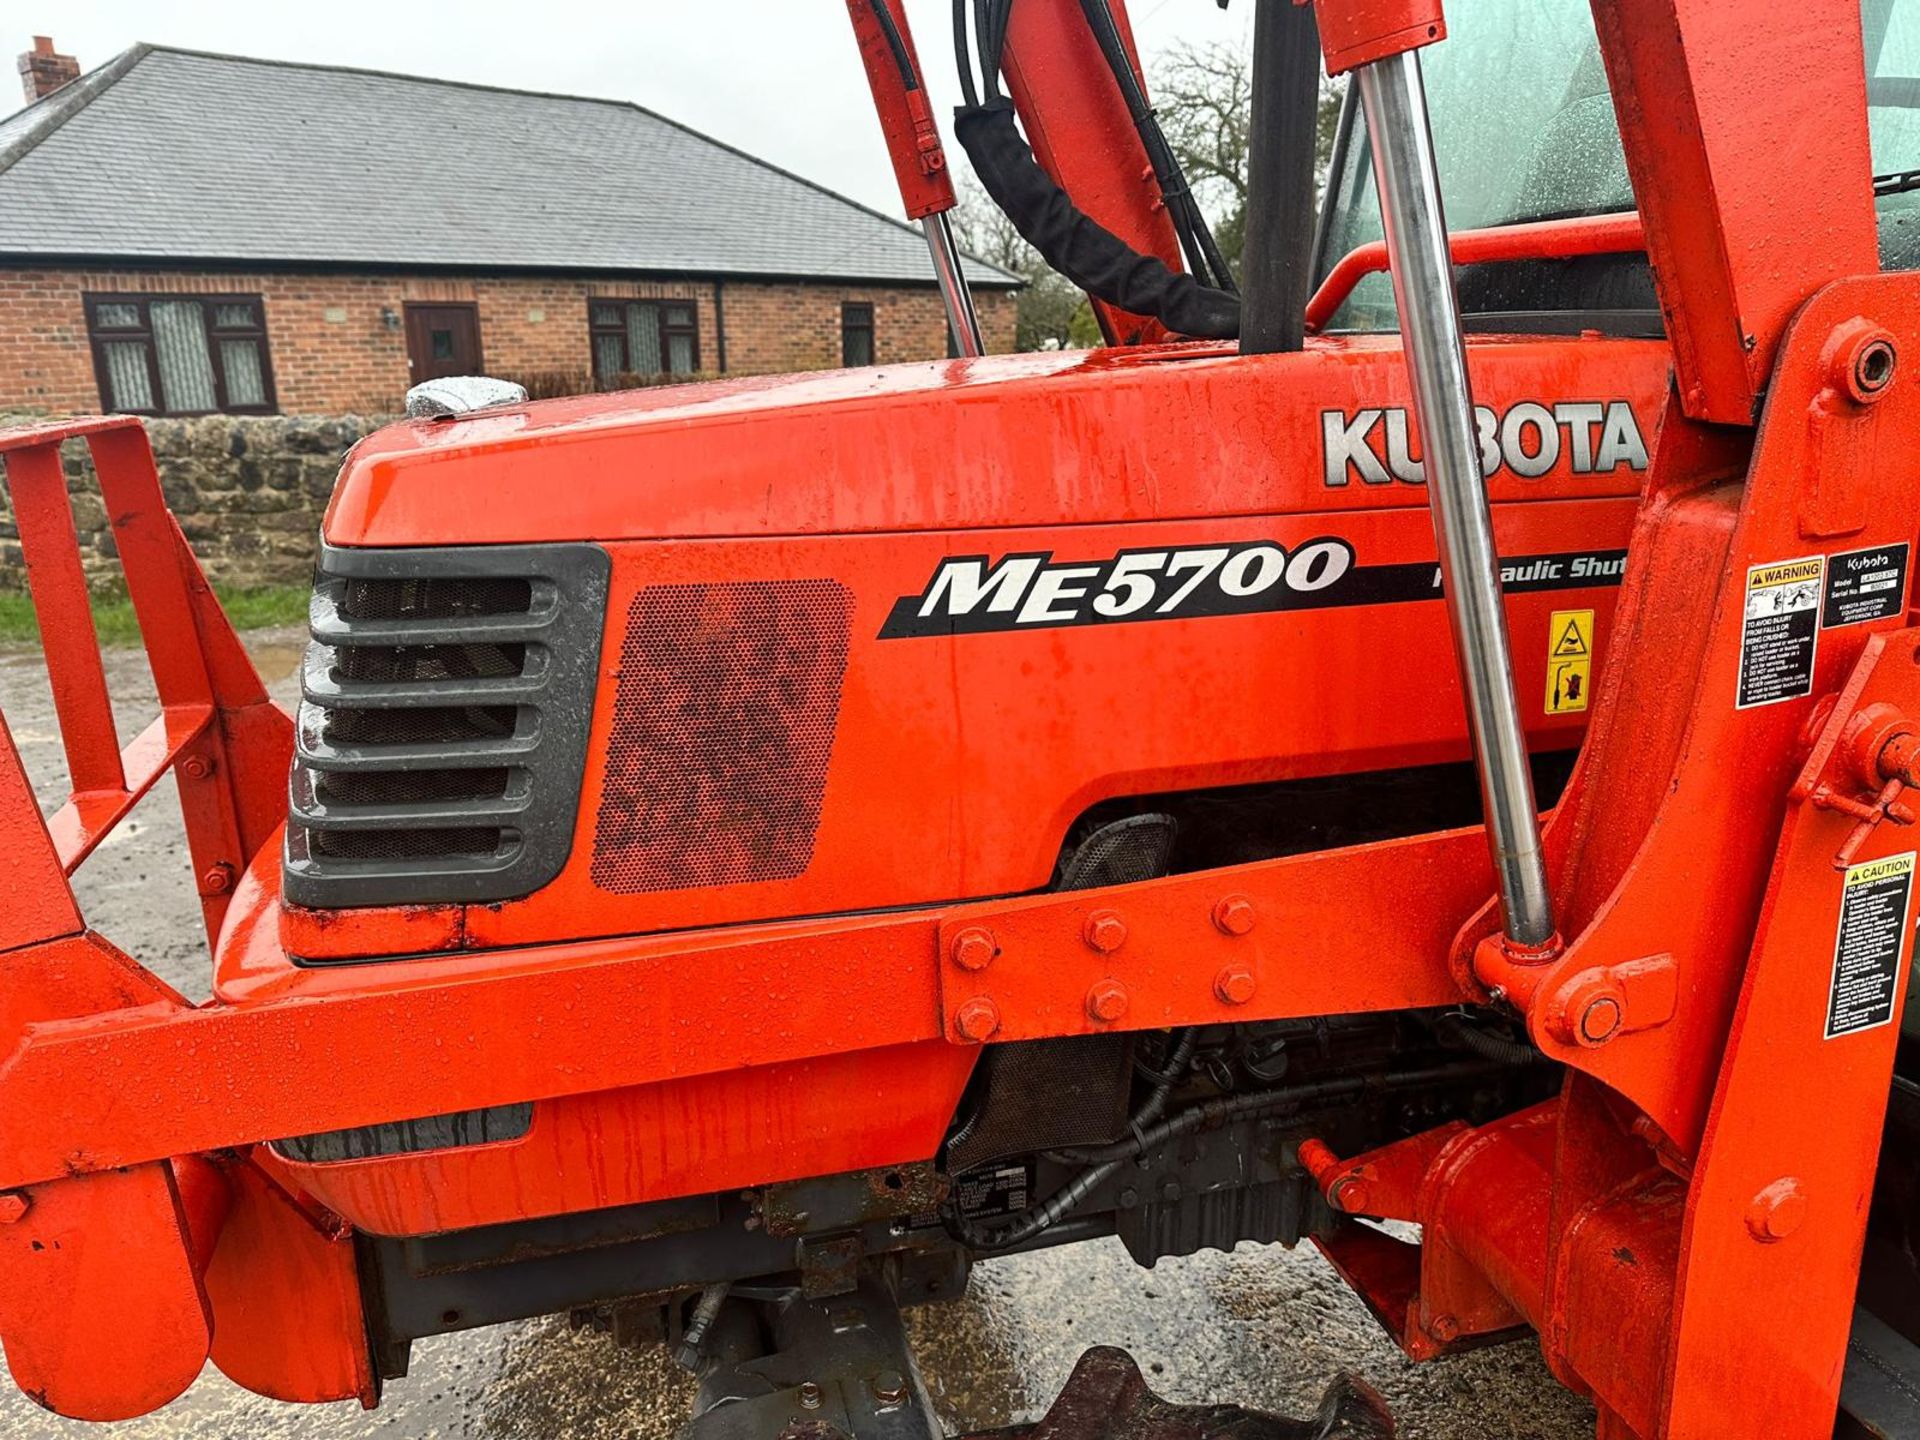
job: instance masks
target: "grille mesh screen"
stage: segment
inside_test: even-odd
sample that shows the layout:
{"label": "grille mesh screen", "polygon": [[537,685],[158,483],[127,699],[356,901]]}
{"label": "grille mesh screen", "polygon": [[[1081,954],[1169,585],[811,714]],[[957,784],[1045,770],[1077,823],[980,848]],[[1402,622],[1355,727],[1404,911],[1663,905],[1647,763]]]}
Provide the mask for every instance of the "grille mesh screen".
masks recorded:
{"label": "grille mesh screen", "polygon": [[478,678],[496,679],[525,673],[526,645],[516,643],[381,647],[354,647],[338,651],[334,672],[341,678],[358,681],[415,683]]}
{"label": "grille mesh screen", "polygon": [[653,586],[638,593],[629,610],[590,873],[596,886],[619,894],[792,878],[804,872],[811,860],[847,658],[851,595],[838,581],[820,579]]}
{"label": "grille mesh screen", "polygon": [[313,854],[327,858],[356,861],[423,859],[444,856],[485,856],[495,853],[503,836],[500,827],[464,827],[443,829],[315,830],[309,833]]}
{"label": "grille mesh screen", "polygon": [[328,740],[341,744],[446,744],[503,739],[514,735],[518,711],[514,705],[497,706],[443,707],[400,709],[341,710],[331,713],[326,728]]}
{"label": "grille mesh screen", "polygon": [[504,766],[478,769],[322,773],[316,778],[315,787],[320,799],[334,805],[374,805],[499,798],[505,794],[510,774]]}
{"label": "grille mesh screen", "polygon": [[531,581],[517,577],[425,577],[400,579],[355,578],[348,582],[341,608],[346,619],[359,621],[447,619],[526,612],[531,604]]}

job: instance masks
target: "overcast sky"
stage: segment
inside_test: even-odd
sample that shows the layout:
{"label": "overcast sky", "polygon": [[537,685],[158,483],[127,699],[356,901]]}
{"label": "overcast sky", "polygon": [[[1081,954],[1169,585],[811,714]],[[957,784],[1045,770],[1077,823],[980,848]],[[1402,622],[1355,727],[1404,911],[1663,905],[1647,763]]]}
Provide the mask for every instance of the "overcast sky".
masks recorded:
{"label": "overcast sky", "polygon": [[[899,205],[842,0],[633,0],[617,5],[580,0],[470,0],[457,4],[325,0],[295,5],[214,0],[18,0],[0,9],[22,33],[0,37],[6,55],[25,50],[33,32],[51,32],[56,46],[90,70],[137,41],[260,57],[364,67],[505,86],[632,100],[894,215]],[[1131,16],[1147,62],[1173,44],[1224,39],[1245,43],[1255,0],[1236,0],[1228,12],[1211,0],[1130,0]],[[909,20],[951,146],[950,110],[957,99],[949,0],[907,0]]]}

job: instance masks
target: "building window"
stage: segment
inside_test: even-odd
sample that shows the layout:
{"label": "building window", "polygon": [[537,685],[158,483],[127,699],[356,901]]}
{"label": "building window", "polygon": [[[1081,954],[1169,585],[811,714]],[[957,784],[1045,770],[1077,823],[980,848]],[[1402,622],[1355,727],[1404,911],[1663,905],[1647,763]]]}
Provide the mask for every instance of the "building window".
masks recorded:
{"label": "building window", "polygon": [[596,299],[589,301],[590,334],[595,379],[606,383],[622,376],[691,375],[699,369],[696,305],[690,301],[612,300]]}
{"label": "building window", "polygon": [[874,306],[867,302],[849,302],[842,305],[841,313],[842,365],[850,368],[874,364]]}
{"label": "building window", "polygon": [[84,305],[103,409],[113,412],[155,415],[190,415],[208,413],[274,413],[276,406],[261,296],[86,295]]}

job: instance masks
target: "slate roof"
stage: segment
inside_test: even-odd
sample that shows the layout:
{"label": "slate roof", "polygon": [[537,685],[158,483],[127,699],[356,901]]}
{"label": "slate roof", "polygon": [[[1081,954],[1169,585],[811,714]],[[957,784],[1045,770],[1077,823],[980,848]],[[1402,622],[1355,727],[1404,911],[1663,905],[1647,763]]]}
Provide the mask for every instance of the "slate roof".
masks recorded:
{"label": "slate roof", "polygon": [[[632,103],[518,91],[389,74],[139,45],[0,123],[0,256],[218,261],[500,270],[630,272],[932,282],[924,241],[906,225]],[[1015,285],[1017,278],[976,260],[968,272],[976,283]]]}

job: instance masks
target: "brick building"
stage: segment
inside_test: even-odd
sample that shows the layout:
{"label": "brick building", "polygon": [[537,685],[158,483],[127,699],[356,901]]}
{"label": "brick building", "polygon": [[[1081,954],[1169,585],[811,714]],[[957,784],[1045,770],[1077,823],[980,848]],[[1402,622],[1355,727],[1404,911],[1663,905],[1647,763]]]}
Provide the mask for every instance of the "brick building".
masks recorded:
{"label": "brick building", "polygon": [[[480,372],[520,379],[539,395],[650,382],[666,376],[757,373],[937,357],[948,353],[945,318],[920,235],[902,224],[635,105],[139,45],[87,74],[41,38],[19,64],[32,104],[0,123],[0,410],[314,414],[394,410],[408,384],[437,375]],[[990,349],[1012,347],[1014,277],[975,260],[969,268]]]}

